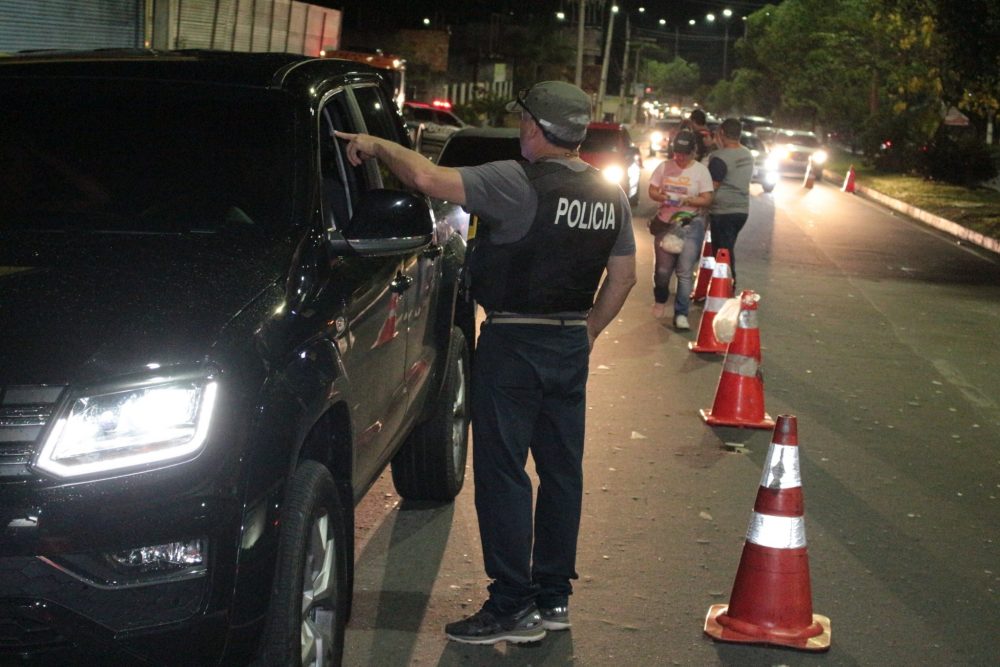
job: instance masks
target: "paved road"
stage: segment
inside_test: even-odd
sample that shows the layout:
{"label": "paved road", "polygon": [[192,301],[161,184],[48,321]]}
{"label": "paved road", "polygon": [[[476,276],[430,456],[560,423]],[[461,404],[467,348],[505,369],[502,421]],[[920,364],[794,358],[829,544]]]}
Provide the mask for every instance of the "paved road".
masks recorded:
{"label": "paved road", "polygon": [[693,333],[679,334],[650,316],[651,243],[643,224],[653,208],[645,198],[636,213],[640,281],[619,318],[602,337],[592,355],[584,511],[572,632],[553,633],[537,646],[468,647],[444,641],[442,625],[479,608],[485,585],[470,483],[452,506],[418,506],[402,503],[383,479],[359,508],[357,587],[345,661],[349,665],[821,665],[994,665],[1000,662],[1000,396],[1000,261],[826,184],[807,190],[788,179],[770,196],[756,193],[750,221],[737,246],[741,287],[761,293],[760,322],[767,411],[798,417],[814,610],[832,619],[832,647],[826,655],[712,642],[701,633],[707,607],[729,598],[771,433],[704,426],[697,410],[712,405],[722,357],[692,355],[685,346]]}

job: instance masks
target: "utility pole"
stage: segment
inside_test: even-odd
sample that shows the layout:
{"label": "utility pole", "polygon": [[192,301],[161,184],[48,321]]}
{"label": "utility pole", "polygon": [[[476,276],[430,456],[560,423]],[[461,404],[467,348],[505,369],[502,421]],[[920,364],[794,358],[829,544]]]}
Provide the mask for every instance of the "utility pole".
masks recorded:
{"label": "utility pole", "polygon": [[619,108],[620,122],[625,122],[628,120],[624,117],[625,97],[626,83],[627,79],[630,42],[631,37],[630,16],[626,12],[625,25],[625,45],[624,49],[623,62],[620,79]]}
{"label": "utility pole", "polygon": [[603,120],[603,107],[606,89],[607,80],[615,13],[618,8],[612,3],[610,8],[602,66],[597,103],[597,120]]}
{"label": "utility pole", "polygon": [[576,87],[582,87],[583,58],[585,30],[585,13],[587,0],[579,0],[578,15],[577,44],[575,80]]}

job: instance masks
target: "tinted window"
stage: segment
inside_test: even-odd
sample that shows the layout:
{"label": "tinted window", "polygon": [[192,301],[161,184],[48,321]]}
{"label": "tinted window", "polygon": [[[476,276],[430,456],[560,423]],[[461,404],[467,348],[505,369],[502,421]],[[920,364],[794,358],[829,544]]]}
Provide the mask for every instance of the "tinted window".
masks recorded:
{"label": "tinted window", "polygon": [[[394,105],[386,98],[381,89],[375,86],[363,86],[354,89],[354,93],[359,105],[365,125],[369,134],[390,140],[395,143],[404,143],[402,132],[399,125],[396,121],[396,111]],[[378,163],[383,187],[400,190],[405,188],[400,180],[382,164]]]}
{"label": "tinted window", "polygon": [[336,140],[333,130],[352,132],[357,129],[351,118],[350,109],[346,94],[339,91],[325,104],[321,113],[320,148],[322,183],[322,192],[325,217],[329,227],[343,228],[353,213],[354,206],[365,181],[363,166],[352,166],[344,154],[343,143]]}
{"label": "tinted window", "polygon": [[581,152],[597,152],[620,151],[624,148],[622,135],[619,131],[613,130],[592,128],[587,130],[587,134],[580,148]]}
{"label": "tinted window", "polygon": [[743,134],[741,137],[741,143],[746,147],[752,150],[762,150],[762,142],[755,136],[751,134]]}
{"label": "tinted window", "polygon": [[817,137],[805,134],[799,135],[777,134],[774,138],[775,143],[789,144],[793,144],[810,147],[817,147],[821,145]]}
{"label": "tinted window", "polygon": [[452,127],[462,127],[466,124],[456,116],[450,112],[442,111],[435,111],[435,122],[441,125],[444,125]]}
{"label": "tinted window", "polygon": [[404,116],[408,119],[424,122],[435,122],[434,114],[433,110],[422,107],[404,106]]}
{"label": "tinted window", "polygon": [[489,138],[453,136],[443,150],[438,161],[438,165],[451,167],[472,166],[499,160],[521,160],[519,139],[515,137],[507,138]]}
{"label": "tinted window", "polygon": [[177,86],[166,83],[46,80],[42,82],[0,80],[0,227],[37,230],[207,234],[256,232],[273,233],[288,226],[292,218],[292,132],[293,110],[279,94],[215,86]]}

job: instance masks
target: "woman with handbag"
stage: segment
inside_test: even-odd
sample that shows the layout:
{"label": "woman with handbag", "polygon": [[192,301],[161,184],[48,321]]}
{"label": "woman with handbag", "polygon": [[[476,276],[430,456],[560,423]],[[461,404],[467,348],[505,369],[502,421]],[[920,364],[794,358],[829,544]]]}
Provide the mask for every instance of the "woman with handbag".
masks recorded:
{"label": "woman with handbag", "polygon": [[702,210],[711,205],[714,186],[709,170],[704,164],[694,161],[692,156],[697,140],[689,130],[679,131],[673,141],[673,157],[657,166],[650,179],[648,195],[660,205],[656,215],[649,220],[649,232],[654,235],[655,266],[653,280],[654,305],[652,310],[655,318],[665,317],[671,274],[677,273],[677,290],[675,298],[673,324],[676,330],[690,330],[688,315],[694,268],[701,252],[699,240],[704,237],[705,223]]}

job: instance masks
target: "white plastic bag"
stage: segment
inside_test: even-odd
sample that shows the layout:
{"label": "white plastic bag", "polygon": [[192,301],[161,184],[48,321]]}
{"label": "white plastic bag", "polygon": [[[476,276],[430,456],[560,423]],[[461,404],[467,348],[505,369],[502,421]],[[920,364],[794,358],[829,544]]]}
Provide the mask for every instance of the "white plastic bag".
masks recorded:
{"label": "white plastic bag", "polygon": [[660,248],[666,252],[674,254],[678,254],[682,252],[684,247],[684,238],[676,234],[674,229],[672,230],[662,237],[659,244]]}
{"label": "white plastic bag", "polygon": [[730,343],[733,339],[737,328],[740,311],[740,299],[736,298],[729,298],[724,302],[715,315],[713,322],[713,330],[715,337],[719,342],[726,343]]}

